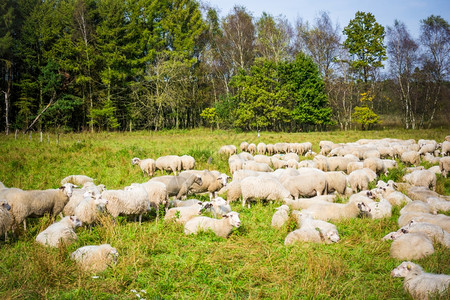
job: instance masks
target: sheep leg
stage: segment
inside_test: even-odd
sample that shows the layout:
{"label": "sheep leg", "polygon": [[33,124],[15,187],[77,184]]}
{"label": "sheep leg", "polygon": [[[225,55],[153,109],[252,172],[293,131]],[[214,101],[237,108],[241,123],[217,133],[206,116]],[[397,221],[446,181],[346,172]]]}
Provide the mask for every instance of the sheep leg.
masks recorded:
{"label": "sheep leg", "polygon": [[243,196],[242,205],[242,207],[245,207],[246,200]]}
{"label": "sheep leg", "polygon": [[25,218],[23,222],[24,226],[24,231],[26,231],[26,220]]}

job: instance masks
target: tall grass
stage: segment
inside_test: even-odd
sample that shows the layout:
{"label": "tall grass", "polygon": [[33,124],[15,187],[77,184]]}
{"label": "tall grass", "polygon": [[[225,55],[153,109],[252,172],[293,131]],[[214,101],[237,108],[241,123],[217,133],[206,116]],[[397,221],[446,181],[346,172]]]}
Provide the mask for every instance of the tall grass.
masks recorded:
{"label": "tall grass", "polygon": [[[142,225],[121,216],[115,224],[109,216],[103,216],[100,224],[90,230],[82,228],[77,230],[79,238],[74,244],[56,249],[49,249],[36,244],[34,237],[51,222],[48,217],[31,220],[28,232],[19,229],[18,237],[0,241],[0,299],[37,298],[64,299],[138,299],[131,290],[137,290],[144,299],[210,298],[323,299],[403,299],[407,297],[402,288],[402,280],[390,277],[390,271],[401,262],[389,256],[390,243],[379,240],[387,233],[397,229],[398,207],[394,208],[393,217],[380,220],[354,219],[336,223],[342,241],[329,245],[302,243],[287,247],[283,243],[288,232],[295,226],[292,220],[279,230],[270,227],[270,220],[278,204],[256,204],[249,209],[235,203],[231,207],[240,214],[242,225],[227,239],[220,238],[209,232],[193,236],[184,236],[182,226],[162,220],[156,222],[154,212],[144,218]],[[121,188],[133,182],[143,182],[148,180],[137,166],[130,165],[133,157],[146,158],[169,154],[190,154],[196,159],[196,169],[215,169],[228,173],[226,159],[216,154],[221,145],[233,143],[238,147],[241,141],[271,143],[283,141],[290,142],[312,142],[317,152],[319,140],[330,140],[336,142],[348,142],[363,138],[397,137],[402,139],[419,138],[442,140],[449,132],[442,130],[401,131],[395,130],[364,132],[275,133],[263,132],[258,140],[255,133],[240,133],[197,129],[189,131],[77,134],[61,135],[58,146],[54,135],[40,143],[38,138],[29,141],[28,136],[12,137],[0,136],[0,179],[6,186],[27,189],[56,188],[63,177],[73,174],[84,174],[92,177],[110,189]],[[120,255],[117,264],[95,277],[83,272],[69,258],[70,253],[82,245],[109,243],[118,249]],[[417,261],[426,271],[450,274],[450,251],[436,244],[436,251],[433,255]],[[448,179],[439,177],[438,190],[450,195]],[[403,171],[396,171],[392,179],[401,177]]]}

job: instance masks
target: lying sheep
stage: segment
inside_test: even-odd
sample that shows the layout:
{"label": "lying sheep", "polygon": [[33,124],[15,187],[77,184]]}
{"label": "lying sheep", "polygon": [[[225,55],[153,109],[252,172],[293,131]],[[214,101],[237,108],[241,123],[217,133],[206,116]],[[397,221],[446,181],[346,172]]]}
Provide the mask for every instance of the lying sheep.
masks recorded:
{"label": "lying sheep", "polygon": [[171,176],[169,175],[152,178],[151,181],[160,182],[165,184],[167,188],[168,196],[170,197],[174,195],[176,199],[180,199],[183,197],[187,196],[191,190],[194,184],[202,185],[202,176],[195,174],[188,174],[185,176],[180,175],[176,176]]}
{"label": "lying sheep", "polygon": [[331,244],[339,241],[340,239],[337,229],[335,225],[321,220],[315,220],[311,215],[303,211],[298,214],[299,223],[301,224],[300,228],[294,231],[289,233],[286,237],[284,243],[286,246],[298,241],[310,242]]}
{"label": "lying sheep", "polygon": [[63,209],[72,194],[74,185],[71,183],[65,183],[59,189],[35,190],[23,190],[15,188],[1,190],[1,195],[8,203],[11,207],[10,213],[13,218],[13,232],[17,225],[23,222],[24,224],[24,230],[26,230],[26,218],[31,216],[36,217],[41,217],[50,212],[52,218],[55,218]]}
{"label": "lying sheep", "polygon": [[416,212],[407,212],[409,213],[402,214],[398,219],[398,225],[401,227],[406,225],[410,223],[411,219],[412,220],[419,222],[424,222],[436,225],[440,227],[448,232],[450,232],[450,216],[442,215],[444,214],[439,214],[435,215],[431,214]]}
{"label": "lying sheep", "polygon": [[174,220],[178,223],[180,224],[184,224],[193,218],[201,214],[206,209],[213,205],[210,203],[203,203],[199,201],[198,203],[190,206],[185,206],[170,208],[167,212],[164,218],[164,220]]}
{"label": "lying sheep", "polygon": [[439,165],[441,172],[442,176],[447,177],[449,172],[450,172],[450,157],[442,157],[439,163]]}
{"label": "lying sheep", "polygon": [[289,218],[289,206],[285,205],[283,205],[281,206],[276,208],[276,212],[274,213],[272,217],[271,226],[275,228],[280,228],[286,223]]}
{"label": "lying sheep", "polygon": [[425,234],[428,238],[434,242],[439,243],[446,247],[450,247],[450,233],[444,230],[439,226],[434,224],[423,222],[417,222],[411,219],[410,223],[404,226],[397,231],[402,234],[413,233],[421,233]]}
{"label": "lying sheep", "polygon": [[434,249],[432,241],[428,237],[428,236],[422,233],[408,233],[398,237],[392,242],[390,250],[390,256],[397,259],[420,259],[430,255],[434,253]]}
{"label": "lying sheep", "polygon": [[322,196],[317,196],[310,198],[300,198],[295,200],[289,199],[284,199],[283,202],[290,207],[290,208],[295,210],[300,209],[305,209],[311,206],[316,204],[330,202],[334,202],[336,197],[336,195],[320,195]]}
{"label": "lying sheep", "polygon": [[366,205],[364,202],[355,201],[357,202],[349,202],[345,204],[337,203],[325,203],[317,204],[313,205],[306,209],[301,212],[311,214],[313,218],[326,221],[330,221],[343,219],[354,218],[358,217],[362,213],[369,213],[370,209]]}
{"label": "lying sheep", "polygon": [[406,151],[401,154],[401,156],[400,160],[406,165],[412,165],[416,166],[420,164],[420,156],[418,152],[414,151]]}
{"label": "lying sheep", "polygon": [[103,199],[107,200],[106,208],[108,213],[112,214],[112,217],[116,218],[120,215],[128,215],[139,216],[139,223],[141,223],[142,217],[144,213],[148,212],[150,204],[149,200],[149,196],[145,189],[142,185],[133,185],[122,190],[108,190],[104,191],[101,195]]}
{"label": "lying sheep", "polygon": [[5,240],[7,240],[7,234],[11,227],[13,222],[13,220],[9,212],[11,208],[8,203],[4,199],[0,199],[0,236],[4,235],[5,236]]}
{"label": "lying sheep", "polygon": [[415,186],[424,186],[428,188],[430,188],[431,187],[433,191],[435,191],[436,183],[436,174],[428,170],[419,170],[413,172],[409,174],[404,175],[403,179],[409,183]]}
{"label": "lying sheep", "polygon": [[270,178],[258,177],[248,177],[243,179],[240,183],[242,195],[242,206],[245,207],[246,202],[250,200],[255,200],[257,199],[262,200],[273,201],[282,200],[290,197],[290,193],[279,181]]}
{"label": "lying sheep", "polygon": [[84,199],[78,205],[74,210],[75,215],[82,223],[86,225],[90,225],[98,221],[99,215],[100,213],[104,212],[106,205],[108,202],[107,200],[102,198],[101,195],[94,195],[90,192],[86,192],[84,195]]}
{"label": "lying sheep", "polygon": [[238,228],[241,224],[239,217],[239,213],[233,211],[224,215],[222,219],[215,219],[207,217],[202,216],[193,218],[186,223],[184,227],[184,233],[187,235],[192,234],[196,234],[201,231],[206,231],[211,230],[218,236],[225,238],[229,235],[234,227]]}
{"label": "lying sheep", "polygon": [[63,185],[67,183],[71,183],[75,185],[83,186],[85,183],[94,181],[95,180],[85,175],[71,175],[66,177],[61,180],[61,185]]}
{"label": "lying sheep", "polygon": [[211,206],[205,209],[208,211],[212,212],[215,218],[218,216],[216,215],[224,215],[232,211],[231,207],[230,206],[227,202],[226,200],[221,197],[216,197],[211,200]]}
{"label": "lying sheep", "polygon": [[173,172],[176,177],[178,171],[179,172],[180,172],[182,168],[182,162],[180,157],[176,155],[168,155],[166,156],[162,156],[157,158],[155,162],[155,165],[158,170],[161,170],[161,174],[163,174],[163,171],[168,171]]}
{"label": "lying sheep", "polygon": [[142,160],[136,157],[132,159],[132,165],[134,165],[138,164],[142,171],[144,176],[146,172],[148,176],[153,176],[153,175],[156,170],[156,165],[155,160],[148,158],[149,159],[144,159]]}
{"label": "lying sheep", "polygon": [[410,294],[413,299],[418,300],[428,300],[430,296],[434,296],[445,295],[448,291],[450,284],[450,275],[428,273],[424,272],[422,268],[418,265],[409,261],[404,261],[397,267],[391,271],[391,277],[405,277],[403,285],[406,292]]}
{"label": "lying sheep", "polygon": [[431,197],[427,199],[427,203],[430,207],[431,209],[431,213],[439,211],[445,212],[449,212],[450,210],[450,201],[445,200],[435,197]]}
{"label": "lying sheep", "polygon": [[381,197],[380,201],[378,202],[374,202],[368,203],[368,208],[369,206],[370,212],[368,213],[368,217],[372,219],[376,219],[389,218],[392,216],[392,206],[390,202],[384,198]]}
{"label": "lying sheep", "polygon": [[84,271],[97,273],[106,270],[107,267],[111,265],[117,261],[118,253],[116,249],[109,244],[104,244],[100,245],[91,245],[82,247],[72,252],[70,256],[72,260],[75,260]]}
{"label": "lying sheep", "polygon": [[400,213],[401,215],[409,212],[420,212],[432,214],[436,214],[438,212],[432,208],[429,204],[418,200],[414,200],[416,201],[413,201],[404,206],[400,211]]}
{"label": "lying sheep", "polygon": [[62,244],[68,245],[73,242],[77,240],[77,236],[75,230],[78,227],[82,225],[81,221],[77,217],[73,216],[67,216],[62,219],[58,222],[54,223],[38,234],[36,238],[37,242],[45,246],[54,247],[58,247]]}
{"label": "lying sheep", "polygon": [[415,200],[419,200],[427,203],[427,199],[433,197],[445,200],[450,200],[450,196],[444,196],[439,194],[434,191],[429,190],[427,187],[421,186],[413,186],[407,188],[406,193],[411,199]]}

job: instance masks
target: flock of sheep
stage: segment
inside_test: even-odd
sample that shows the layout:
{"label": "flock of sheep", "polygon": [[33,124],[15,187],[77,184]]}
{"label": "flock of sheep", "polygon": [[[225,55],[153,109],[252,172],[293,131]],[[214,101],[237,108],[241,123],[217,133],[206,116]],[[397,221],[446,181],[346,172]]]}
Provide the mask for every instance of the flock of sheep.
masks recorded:
{"label": "flock of sheep", "polygon": [[[287,235],[284,242],[288,246],[299,242],[309,242],[329,244],[339,242],[340,236],[334,221],[364,216],[370,218],[379,219],[391,216],[393,206],[403,206],[398,222],[399,230],[386,235],[382,240],[392,240],[390,255],[396,259],[407,260],[420,259],[434,252],[434,242],[450,247],[450,217],[437,212],[448,212],[450,208],[450,197],[440,195],[435,192],[437,173],[447,176],[450,169],[450,135],[441,143],[431,140],[402,140],[396,139],[362,140],[352,143],[319,142],[319,154],[313,152],[311,143],[252,144],[241,142],[239,154],[235,145],[224,145],[219,150],[219,154],[227,156],[232,182],[227,174],[212,170],[195,170],[195,159],[187,155],[180,156],[170,155],[152,159],[132,158],[132,165],[138,165],[144,174],[153,178],[143,183],[135,183],[118,190],[107,190],[103,184],[95,185],[93,179],[84,175],[72,175],[62,179],[60,188],[45,190],[24,190],[16,188],[7,188],[0,182],[0,232],[7,240],[9,231],[14,232],[22,222],[26,231],[26,218],[64,215],[60,221],[54,223],[37,235],[36,242],[54,248],[77,240],[76,227],[91,226],[98,222],[102,213],[107,213],[115,218],[120,215],[132,216],[142,222],[142,216],[154,208],[157,221],[163,209],[165,221],[172,220],[184,225],[184,234],[191,234],[209,230],[226,239],[233,229],[241,226],[239,214],[231,209],[230,203],[242,199],[242,206],[251,207],[251,203],[257,201],[280,201],[284,204],[277,208],[272,219],[272,227],[281,228],[292,215],[297,220],[298,228]],[[393,277],[405,277],[404,288],[416,299],[426,299],[429,293],[445,293],[450,285],[450,276],[424,273],[420,266],[408,261],[403,263],[391,272]],[[70,255],[85,271],[101,272],[117,260],[118,251],[109,244],[83,246]],[[374,189],[369,190],[369,183],[398,166],[396,158],[408,166],[403,182],[379,181]],[[185,200],[188,195],[209,193],[209,201]],[[440,165],[427,169],[418,165],[422,160]],[[175,175],[154,176],[158,170],[170,172]],[[349,199],[344,203],[335,203],[338,195]],[[210,212],[214,217],[200,216],[205,212]],[[227,195],[225,199],[217,195]],[[308,159],[301,160],[302,155]]]}

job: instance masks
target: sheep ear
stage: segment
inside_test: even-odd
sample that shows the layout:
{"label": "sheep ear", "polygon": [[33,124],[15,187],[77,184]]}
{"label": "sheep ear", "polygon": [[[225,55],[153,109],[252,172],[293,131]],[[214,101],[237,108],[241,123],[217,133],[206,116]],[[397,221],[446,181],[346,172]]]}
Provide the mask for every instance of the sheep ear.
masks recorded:
{"label": "sheep ear", "polygon": [[59,189],[64,190],[65,188],[64,184],[63,186],[60,186]]}
{"label": "sheep ear", "polygon": [[226,215],[221,216],[224,218],[228,218],[228,215],[224,214]]}

